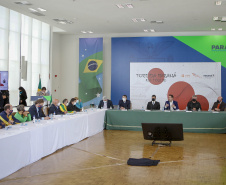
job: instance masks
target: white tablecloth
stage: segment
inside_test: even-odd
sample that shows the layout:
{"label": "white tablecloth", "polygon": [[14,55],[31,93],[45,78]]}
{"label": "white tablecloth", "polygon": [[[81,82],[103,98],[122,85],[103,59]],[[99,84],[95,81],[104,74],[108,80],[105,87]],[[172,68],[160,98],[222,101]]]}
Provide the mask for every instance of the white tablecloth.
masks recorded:
{"label": "white tablecloth", "polygon": [[104,127],[104,120],[105,110],[89,110],[86,112],[78,113],[74,115],[58,116],[53,120],[45,121],[44,120],[39,123],[34,124],[29,121],[27,126],[15,125],[10,130],[0,129],[0,179],[1,179],[13,173],[21,168],[34,162],[48,155],[53,153],[57,150],[61,148],[78,142],[86,138],[96,134],[102,131]]}

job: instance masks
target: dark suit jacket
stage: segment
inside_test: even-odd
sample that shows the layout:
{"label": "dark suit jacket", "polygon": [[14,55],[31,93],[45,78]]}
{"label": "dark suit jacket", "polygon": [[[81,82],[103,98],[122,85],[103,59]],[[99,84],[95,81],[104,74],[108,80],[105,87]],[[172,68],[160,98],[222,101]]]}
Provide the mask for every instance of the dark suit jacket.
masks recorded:
{"label": "dark suit jacket", "polygon": [[2,96],[2,92],[0,92],[0,112],[4,110],[4,100]]}
{"label": "dark suit jacket", "polygon": [[73,111],[80,112],[82,110],[80,109],[75,105],[74,105],[70,102],[68,106],[67,107],[68,112],[69,111]]}
{"label": "dark suit jacket", "polygon": [[29,108],[29,112],[31,116],[32,121],[33,120],[33,116],[35,116],[36,119],[40,119],[42,117],[46,117],[42,110],[43,109],[39,109],[39,115],[38,113],[35,105],[33,105]]}
{"label": "dark suit jacket", "polygon": [[155,100],[155,104],[153,106],[152,101],[151,101],[149,102],[148,102],[147,106],[147,110],[160,110],[160,103],[156,101]]}
{"label": "dark suit jacket", "polygon": [[[107,108],[113,107],[111,108],[113,109],[114,108],[113,104],[111,100],[107,100]],[[104,105],[104,103],[102,99],[99,104],[98,108],[102,108]]]}
{"label": "dark suit jacket", "polygon": [[190,111],[194,109],[192,108],[196,108],[196,112],[197,111],[200,109],[201,111],[201,105],[197,100],[196,103],[194,103],[191,101],[189,101],[187,105],[187,109]]}
{"label": "dark suit jacket", "polygon": [[[171,102],[167,101],[166,100],[165,105],[168,104],[169,104],[169,105],[166,109],[164,105],[164,110],[170,110],[170,103]],[[175,108],[173,109],[175,110],[179,109],[179,107],[177,101],[173,101],[173,104],[177,107]]]}
{"label": "dark suit jacket", "polygon": [[126,100],[125,104],[122,99],[121,101],[120,99],[119,104],[119,108],[124,107],[126,109],[130,109],[130,101],[128,100]]}
{"label": "dark suit jacket", "polygon": [[49,113],[47,114],[51,115],[49,114],[54,114],[55,112],[55,115],[64,114],[60,109],[61,108],[57,107],[53,104],[52,104],[49,109]]}
{"label": "dark suit jacket", "polygon": [[[219,108],[221,110],[219,111],[224,111],[226,107],[226,104],[222,101]],[[213,111],[216,107],[217,109],[218,104],[216,101],[213,105],[212,109]]]}

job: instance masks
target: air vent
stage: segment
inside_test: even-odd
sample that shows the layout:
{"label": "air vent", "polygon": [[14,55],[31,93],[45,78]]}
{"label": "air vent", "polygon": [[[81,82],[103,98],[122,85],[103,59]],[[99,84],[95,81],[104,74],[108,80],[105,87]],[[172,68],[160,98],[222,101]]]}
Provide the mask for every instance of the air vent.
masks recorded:
{"label": "air vent", "polygon": [[15,4],[20,5],[32,5],[32,4],[26,1],[17,1],[19,2],[14,2]]}
{"label": "air vent", "polygon": [[46,16],[44,14],[37,12],[29,12],[37,16]]}
{"label": "air vent", "polygon": [[74,22],[64,19],[52,19],[55,21],[60,24],[72,24]]}

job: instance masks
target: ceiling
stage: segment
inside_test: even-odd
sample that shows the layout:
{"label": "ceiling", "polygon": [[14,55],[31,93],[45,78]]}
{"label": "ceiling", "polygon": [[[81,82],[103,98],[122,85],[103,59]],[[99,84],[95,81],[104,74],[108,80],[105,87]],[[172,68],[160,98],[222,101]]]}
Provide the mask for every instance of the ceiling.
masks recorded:
{"label": "ceiling", "polygon": [[[121,33],[144,33],[144,29],[153,29],[157,32],[209,32],[213,28],[221,28],[226,32],[226,22],[213,21],[214,16],[226,16],[226,1],[222,1],[222,6],[216,6],[214,0],[25,0],[33,5],[18,5],[14,3],[21,0],[0,0],[0,5],[37,19],[59,28],[71,34],[81,34],[81,31],[91,31],[96,34]],[[37,8],[39,7],[48,10],[45,12],[40,12],[46,16],[37,16],[30,13],[31,11],[27,8]],[[59,24],[52,19],[61,19],[63,18],[73,22],[72,24]],[[131,2],[134,8],[118,8],[115,4],[125,4]],[[136,23],[132,21],[132,18],[145,18],[145,22],[140,21]],[[150,21],[157,21],[163,21],[163,24],[154,23],[150,23]]]}

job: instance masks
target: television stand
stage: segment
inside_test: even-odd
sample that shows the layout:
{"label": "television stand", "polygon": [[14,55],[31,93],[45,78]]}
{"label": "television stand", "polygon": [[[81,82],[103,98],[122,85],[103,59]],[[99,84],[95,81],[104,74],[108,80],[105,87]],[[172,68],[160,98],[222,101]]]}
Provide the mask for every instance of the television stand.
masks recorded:
{"label": "television stand", "polygon": [[156,142],[156,141],[155,139],[152,143],[152,146],[156,144],[158,145],[158,144],[167,146],[171,146],[171,143],[173,142],[169,141],[168,142],[170,143],[162,143]]}

